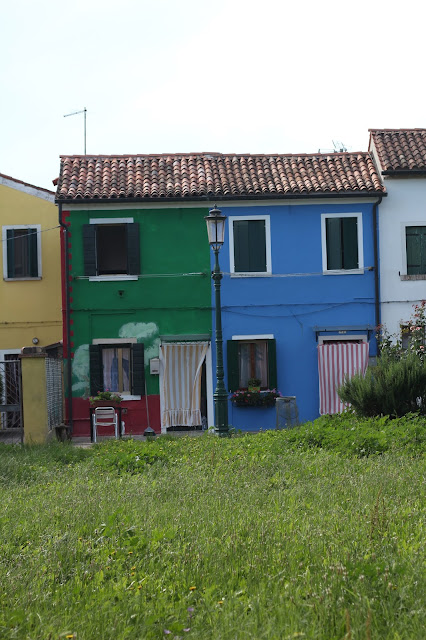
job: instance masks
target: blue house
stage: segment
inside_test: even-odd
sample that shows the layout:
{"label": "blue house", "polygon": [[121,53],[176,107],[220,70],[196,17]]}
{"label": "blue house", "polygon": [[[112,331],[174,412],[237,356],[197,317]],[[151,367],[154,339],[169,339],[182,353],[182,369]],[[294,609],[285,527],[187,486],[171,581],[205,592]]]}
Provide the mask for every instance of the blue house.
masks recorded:
{"label": "blue house", "polygon": [[[321,413],[339,412],[338,398],[334,389],[344,375],[365,368],[369,359],[376,355],[375,328],[380,322],[377,223],[377,208],[385,192],[370,155],[366,153],[338,153],[330,155],[276,156],[233,156],[228,165],[228,193],[217,193],[217,204],[227,217],[225,242],[219,255],[222,273],[222,317],[225,358],[225,379],[229,393],[248,388],[250,377],[260,380],[261,393],[272,388],[278,389],[283,396],[295,396],[300,422],[315,419]],[[276,428],[276,407],[239,406],[229,401],[229,422],[235,429],[250,430]]]}

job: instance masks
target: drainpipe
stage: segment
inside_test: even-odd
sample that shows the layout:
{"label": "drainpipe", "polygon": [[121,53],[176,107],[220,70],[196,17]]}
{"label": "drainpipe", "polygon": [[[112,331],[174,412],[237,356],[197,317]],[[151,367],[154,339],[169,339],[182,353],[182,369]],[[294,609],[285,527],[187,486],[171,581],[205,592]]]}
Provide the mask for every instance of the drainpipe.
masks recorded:
{"label": "drainpipe", "polygon": [[373,231],[374,253],[374,278],[375,300],[375,326],[377,327],[381,324],[380,301],[379,278],[379,258],[378,235],[378,207],[382,200],[382,196],[373,204]]}
{"label": "drainpipe", "polygon": [[64,277],[65,281],[66,305],[65,309],[66,331],[67,357],[67,393],[68,415],[68,420],[70,428],[69,437],[72,437],[73,423],[72,398],[72,373],[71,350],[71,336],[70,313],[70,297],[69,274],[69,253],[68,246],[69,232],[68,227],[62,220],[62,203],[58,202],[59,220],[59,225],[63,228],[64,232],[65,267],[65,272]]}

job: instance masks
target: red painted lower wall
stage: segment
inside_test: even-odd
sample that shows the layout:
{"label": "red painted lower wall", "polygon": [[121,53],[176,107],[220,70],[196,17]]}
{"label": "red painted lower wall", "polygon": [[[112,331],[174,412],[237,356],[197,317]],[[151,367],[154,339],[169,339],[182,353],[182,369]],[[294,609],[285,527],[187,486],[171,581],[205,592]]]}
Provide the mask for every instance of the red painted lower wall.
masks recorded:
{"label": "red painted lower wall", "polygon": [[[154,429],[157,434],[161,433],[160,400],[160,395],[148,395],[139,400],[122,401],[122,420],[125,424],[125,431],[126,435],[143,435],[144,430],[149,426]],[[73,437],[90,437],[90,404],[88,399],[78,398],[73,398]],[[148,413],[146,404],[148,398]]]}

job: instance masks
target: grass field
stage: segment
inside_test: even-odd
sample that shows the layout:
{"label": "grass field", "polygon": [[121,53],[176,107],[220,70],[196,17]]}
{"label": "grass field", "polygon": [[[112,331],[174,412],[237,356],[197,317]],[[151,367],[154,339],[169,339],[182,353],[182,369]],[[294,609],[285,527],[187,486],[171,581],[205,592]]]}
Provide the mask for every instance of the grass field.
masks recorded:
{"label": "grass field", "polygon": [[[424,423],[415,420],[399,429],[376,422],[367,433],[377,432],[376,446],[382,453],[372,455],[372,436],[366,445],[362,425],[355,432],[351,424],[321,422],[295,430],[221,439],[212,437],[160,439],[152,443],[127,441],[109,442],[85,451],[68,445],[27,448],[3,445],[0,449],[0,537],[0,637],[52,640],[59,638],[118,640],[132,638],[263,639],[421,639],[425,638],[424,507]],[[346,448],[341,445],[349,432]]]}

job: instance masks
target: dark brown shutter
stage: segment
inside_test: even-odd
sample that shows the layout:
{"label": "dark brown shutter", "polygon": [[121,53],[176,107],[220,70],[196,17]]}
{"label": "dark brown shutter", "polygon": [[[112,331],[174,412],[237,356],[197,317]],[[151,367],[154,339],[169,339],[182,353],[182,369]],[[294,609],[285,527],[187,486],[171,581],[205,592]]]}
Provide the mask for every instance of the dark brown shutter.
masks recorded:
{"label": "dark brown shutter", "polygon": [[268,352],[268,385],[270,389],[277,389],[277,370],[276,347],[276,340],[274,339],[267,340]]}
{"label": "dark brown shutter", "polygon": [[144,355],[144,344],[140,343],[134,343],[132,346],[132,394],[136,395],[145,396],[145,378]]}
{"label": "dark brown shutter", "polygon": [[99,393],[97,392],[103,391],[103,375],[102,354],[102,350],[100,345],[89,345],[89,352],[90,374],[90,393],[93,397]]}
{"label": "dark brown shutter", "polygon": [[127,235],[127,249],[128,271],[129,275],[140,275],[140,244],[139,227],[139,223],[130,223],[126,225]]}
{"label": "dark brown shutter", "polygon": [[96,255],[96,225],[84,224],[83,227],[83,244],[84,266],[84,275],[89,276],[97,276]]}
{"label": "dark brown shutter", "polygon": [[239,344],[238,340],[227,340],[227,374],[228,390],[233,392],[239,389]]}

